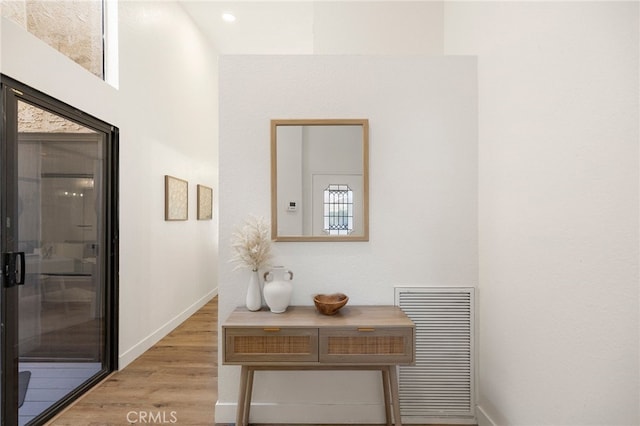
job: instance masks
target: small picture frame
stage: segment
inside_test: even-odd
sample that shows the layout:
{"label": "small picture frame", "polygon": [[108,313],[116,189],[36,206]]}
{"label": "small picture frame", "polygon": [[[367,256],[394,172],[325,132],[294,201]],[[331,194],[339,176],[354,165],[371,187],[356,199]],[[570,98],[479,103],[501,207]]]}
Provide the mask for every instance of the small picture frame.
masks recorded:
{"label": "small picture frame", "polygon": [[213,211],[213,189],[209,187],[203,185],[197,184],[197,220],[211,220]]}
{"label": "small picture frame", "polygon": [[184,180],[171,176],[165,174],[165,221],[186,221],[188,218],[188,182]]}

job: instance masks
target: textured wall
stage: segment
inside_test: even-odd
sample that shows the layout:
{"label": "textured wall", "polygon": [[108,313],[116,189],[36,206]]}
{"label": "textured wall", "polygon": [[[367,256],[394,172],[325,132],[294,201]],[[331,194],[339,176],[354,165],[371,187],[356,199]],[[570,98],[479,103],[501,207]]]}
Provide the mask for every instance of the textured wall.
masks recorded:
{"label": "textured wall", "polygon": [[27,24],[26,11],[26,0],[21,1],[4,1],[0,2],[0,6],[1,16],[11,20],[26,29]]}
{"label": "textured wall", "polygon": [[639,33],[638,2],[446,2],[445,49],[448,54],[478,54],[479,110],[479,168],[480,290],[479,413],[488,416],[497,425],[640,425],[639,393],[638,154]]}
{"label": "textured wall", "polygon": [[64,118],[41,109],[19,101],[18,106],[18,131],[27,133],[30,132],[48,132],[71,133],[89,133],[92,131],[87,128]]}
{"label": "textured wall", "polygon": [[[351,304],[394,304],[394,285],[413,284],[452,286],[474,286],[477,280],[477,221],[476,90],[475,59],[467,57],[402,57],[337,55],[333,56],[230,56],[220,58],[220,183],[220,251],[219,262],[220,320],[224,321],[234,307],[244,304],[249,273],[234,270],[230,262],[230,233],[251,213],[269,218],[270,202],[269,120],[273,118],[368,118],[370,123],[370,242],[275,243],[276,263],[295,271],[293,305],[312,305],[312,294],[341,291],[349,295]],[[329,423],[334,422],[377,423],[385,419],[379,375],[368,372],[325,372],[319,373],[283,372],[256,374],[254,421],[270,423]],[[216,411],[216,422],[233,422],[239,380],[238,367],[225,366],[219,369],[219,399]]]}
{"label": "textured wall", "polygon": [[103,24],[102,11],[102,0],[45,1],[39,0],[3,1],[1,3],[3,17],[10,19],[99,77],[103,77],[103,64],[102,31]]}

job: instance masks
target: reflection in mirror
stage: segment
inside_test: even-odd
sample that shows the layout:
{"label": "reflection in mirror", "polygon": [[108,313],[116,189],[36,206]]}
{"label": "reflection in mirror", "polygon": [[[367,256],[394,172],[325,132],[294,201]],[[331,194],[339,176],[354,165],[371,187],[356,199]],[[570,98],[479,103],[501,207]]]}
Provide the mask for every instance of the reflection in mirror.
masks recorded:
{"label": "reflection in mirror", "polygon": [[271,120],[272,238],[277,241],[368,241],[368,119],[317,119],[313,120]]}

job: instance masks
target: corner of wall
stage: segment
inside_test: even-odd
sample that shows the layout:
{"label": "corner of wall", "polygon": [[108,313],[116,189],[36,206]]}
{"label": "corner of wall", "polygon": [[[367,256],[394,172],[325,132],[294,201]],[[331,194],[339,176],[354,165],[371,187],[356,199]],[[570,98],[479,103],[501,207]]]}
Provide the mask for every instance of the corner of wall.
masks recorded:
{"label": "corner of wall", "polygon": [[207,294],[189,307],[153,332],[123,353],[118,356],[118,370],[121,370],[149,349],[195,313],[218,294],[217,288]]}
{"label": "corner of wall", "polygon": [[477,422],[478,426],[498,426],[496,422],[486,413],[484,408],[482,406],[478,405],[476,407],[476,414]]}

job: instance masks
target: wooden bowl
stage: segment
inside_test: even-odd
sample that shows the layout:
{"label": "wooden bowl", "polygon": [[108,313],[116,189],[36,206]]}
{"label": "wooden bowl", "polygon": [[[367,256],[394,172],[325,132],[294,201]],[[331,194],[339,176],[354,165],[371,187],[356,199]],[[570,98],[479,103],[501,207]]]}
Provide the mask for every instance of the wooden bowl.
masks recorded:
{"label": "wooden bowl", "polygon": [[321,314],[328,315],[333,315],[337,313],[339,309],[346,305],[349,299],[345,294],[339,293],[325,295],[327,294],[319,294],[314,297],[314,301],[316,308]]}

